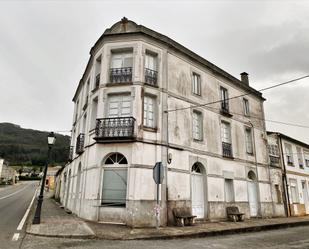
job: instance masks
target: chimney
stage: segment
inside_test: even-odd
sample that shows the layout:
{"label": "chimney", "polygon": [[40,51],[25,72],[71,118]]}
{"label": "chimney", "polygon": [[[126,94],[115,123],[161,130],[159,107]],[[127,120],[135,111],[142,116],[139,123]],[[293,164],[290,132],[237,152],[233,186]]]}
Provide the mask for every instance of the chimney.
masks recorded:
{"label": "chimney", "polygon": [[241,76],[241,80],[244,84],[249,85],[249,82],[248,73],[244,72],[240,74]]}

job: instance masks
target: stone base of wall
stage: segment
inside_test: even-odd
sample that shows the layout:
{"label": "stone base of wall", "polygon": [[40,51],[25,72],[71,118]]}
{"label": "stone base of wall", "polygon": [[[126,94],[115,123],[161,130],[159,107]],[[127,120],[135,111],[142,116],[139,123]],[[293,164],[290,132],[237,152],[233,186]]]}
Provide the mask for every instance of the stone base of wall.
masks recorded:
{"label": "stone base of wall", "polygon": [[273,217],[286,217],[286,214],[283,202],[282,204],[280,204],[276,203],[278,204],[273,204]]}
{"label": "stone base of wall", "polygon": [[210,221],[214,221],[225,220],[227,219],[226,211],[226,207],[232,206],[236,206],[238,207],[240,212],[245,214],[245,218],[250,218],[250,214],[249,203],[247,202],[237,202],[233,203],[217,202],[208,202],[208,208],[209,206],[208,212],[208,216]]}
{"label": "stone base of wall", "polygon": [[181,200],[175,201],[169,200],[167,204],[167,225],[170,226],[174,226],[176,224],[175,221],[173,213],[173,209],[176,208],[187,207],[191,209],[191,201],[189,200]]}
{"label": "stone base of wall", "polygon": [[269,218],[273,217],[273,203],[271,202],[264,202],[260,203],[260,214],[261,218]]}
{"label": "stone base of wall", "polygon": [[306,214],[305,205],[303,204],[290,204],[289,207],[290,205],[291,215],[294,216],[305,216]]}

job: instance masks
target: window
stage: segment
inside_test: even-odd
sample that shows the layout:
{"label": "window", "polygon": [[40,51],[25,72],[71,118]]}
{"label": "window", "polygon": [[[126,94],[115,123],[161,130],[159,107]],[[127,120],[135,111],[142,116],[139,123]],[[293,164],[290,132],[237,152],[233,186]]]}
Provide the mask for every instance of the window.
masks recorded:
{"label": "window", "polygon": [[269,155],[277,157],[279,157],[279,153],[278,146],[274,144],[272,144],[268,145],[268,147]]}
{"label": "window", "polygon": [[249,154],[253,154],[253,145],[252,136],[252,132],[251,128],[245,128],[245,136],[246,148],[246,152]]}
{"label": "window", "polygon": [[248,100],[244,98],[243,101],[244,114],[245,116],[249,116],[250,115],[249,106],[249,101]]}
{"label": "window", "polygon": [[133,57],[132,52],[124,52],[122,53],[113,53],[112,55],[112,59],[111,68],[132,68],[133,64]]}
{"label": "window", "polygon": [[222,146],[223,156],[226,157],[232,157],[232,150],[231,137],[231,133],[230,124],[226,122],[222,121],[221,124],[221,134]]}
{"label": "window", "polygon": [[94,129],[96,126],[97,113],[98,105],[98,98],[97,98],[95,99],[94,99],[92,103],[91,114],[91,120],[90,129]]}
{"label": "window", "polygon": [[229,112],[229,107],[228,94],[228,90],[226,88],[222,87],[220,88],[221,96],[221,111],[227,113]]}
{"label": "window", "polygon": [[233,180],[231,179],[225,179],[224,185],[225,193],[225,201],[228,202],[234,202],[234,191]]}
{"label": "window", "polygon": [[200,112],[194,111],[193,112],[193,123],[192,127],[193,135],[193,139],[198,140],[202,140],[203,138],[203,129],[202,114]]}
{"label": "window", "polygon": [[156,99],[155,97],[147,96],[148,95],[144,96],[144,125],[145,127],[156,128],[155,112],[156,104]]}
{"label": "window", "polygon": [[110,95],[108,101],[108,117],[111,118],[123,117],[127,117],[131,116],[131,96],[129,95]]}
{"label": "window", "polygon": [[304,169],[304,165],[302,151],[301,147],[296,147],[297,151],[297,155],[299,167],[303,169]]}
{"label": "window", "polygon": [[90,80],[91,79],[88,79],[86,84],[85,97],[84,110],[86,108],[88,104],[89,94]]}
{"label": "window", "polygon": [[151,85],[157,85],[157,75],[158,77],[157,68],[157,56],[153,54],[149,53],[146,53],[145,62],[145,82]]}
{"label": "window", "polygon": [[97,89],[98,88],[100,84],[101,68],[101,56],[100,56],[96,59],[95,64],[95,80],[94,89]]}
{"label": "window", "polygon": [[79,101],[80,100],[77,100],[75,110],[75,117],[74,122],[76,122],[78,117]]}
{"label": "window", "polygon": [[293,159],[292,146],[289,144],[285,143],[285,147],[287,162],[287,164],[292,166],[293,164]]}
{"label": "window", "polygon": [[309,167],[309,151],[304,151],[305,163],[306,167]]}
{"label": "window", "polygon": [[200,75],[199,75],[195,73],[193,73],[192,80],[192,90],[193,94],[200,95],[201,95],[201,80]]}
{"label": "window", "polygon": [[133,57],[132,52],[124,52],[120,53],[113,53],[112,56],[111,66],[110,73],[110,82],[113,83],[125,83],[132,82],[132,77]]}
{"label": "window", "polygon": [[102,205],[111,206],[125,207],[126,203],[127,181],[127,160],[122,154],[118,153],[114,153],[107,158],[105,162],[105,166],[103,174],[103,180],[102,201]]}
{"label": "window", "polygon": [[295,179],[291,179],[289,180],[290,182],[290,187],[291,195],[291,199],[292,203],[299,203],[298,197],[298,193],[297,182]]}

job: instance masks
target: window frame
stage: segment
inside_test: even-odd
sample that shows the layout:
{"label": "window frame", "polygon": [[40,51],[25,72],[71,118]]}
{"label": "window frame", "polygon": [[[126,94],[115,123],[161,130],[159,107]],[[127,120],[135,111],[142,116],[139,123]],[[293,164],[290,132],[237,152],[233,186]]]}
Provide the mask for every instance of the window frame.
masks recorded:
{"label": "window frame", "polygon": [[[234,203],[235,201],[235,194],[234,185],[234,181],[233,179],[225,178],[224,179],[224,190],[225,202],[228,203]],[[228,192],[227,190],[227,186],[230,185],[231,189],[230,188]],[[231,198],[227,199],[228,195],[229,197]],[[230,194],[231,196],[229,196]]]}
{"label": "window frame", "polygon": [[[250,127],[245,127],[245,136],[246,152],[247,154],[252,155],[254,154],[253,141],[253,135],[252,128]],[[251,148],[251,152],[250,150]]]}
{"label": "window frame", "polygon": [[[195,72],[192,72],[192,82],[191,86],[192,90],[192,94],[199,96],[201,96],[202,91],[201,86],[201,75]],[[194,80],[197,79],[197,81]]]}
{"label": "window frame", "polygon": [[[157,96],[156,96],[149,94],[145,94],[143,98],[143,110],[142,115],[143,128],[145,128],[155,130],[157,129]],[[145,98],[151,99],[153,104],[153,126],[151,126],[147,123],[149,122],[148,115],[147,115],[146,120],[146,125],[145,122],[145,116],[146,112],[145,107]],[[147,109],[147,114],[148,114],[148,107]]]}
{"label": "window frame", "polygon": [[243,98],[243,106],[244,116],[250,116],[250,109],[249,100],[245,98]]}
{"label": "window frame", "polygon": [[[192,113],[192,137],[194,141],[203,141],[203,114],[202,112],[197,110],[193,110]],[[197,137],[195,137],[196,132],[195,134],[194,130],[195,132],[194,125],[194,116],[198,117],[197,118],[197,127],[199,132],[199,136]]]}

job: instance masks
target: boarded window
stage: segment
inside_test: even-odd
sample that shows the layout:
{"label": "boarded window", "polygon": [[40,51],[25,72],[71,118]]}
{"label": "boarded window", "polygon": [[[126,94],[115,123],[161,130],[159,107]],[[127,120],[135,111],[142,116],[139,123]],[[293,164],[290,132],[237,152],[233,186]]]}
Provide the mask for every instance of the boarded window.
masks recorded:
{"label": "boarded window", "polygon": [[251,128],[246,128],[245,130],[245,134],[246,148],[246,152],[249,154],[253,154],[253,145],[252,136],[252,132]]}
{"label": "boarded window", "polygon": [[201,80],[200,75],[199,75],[195,73],[193,73],[192,78],[192,91],[194,94],[201,95]]}
{"label": "boarded window", "polygon": [[202,114],[199,112],[193,111],[193,138],[196,140],[202,140],[203,138],[203,131],[202,118]]}

